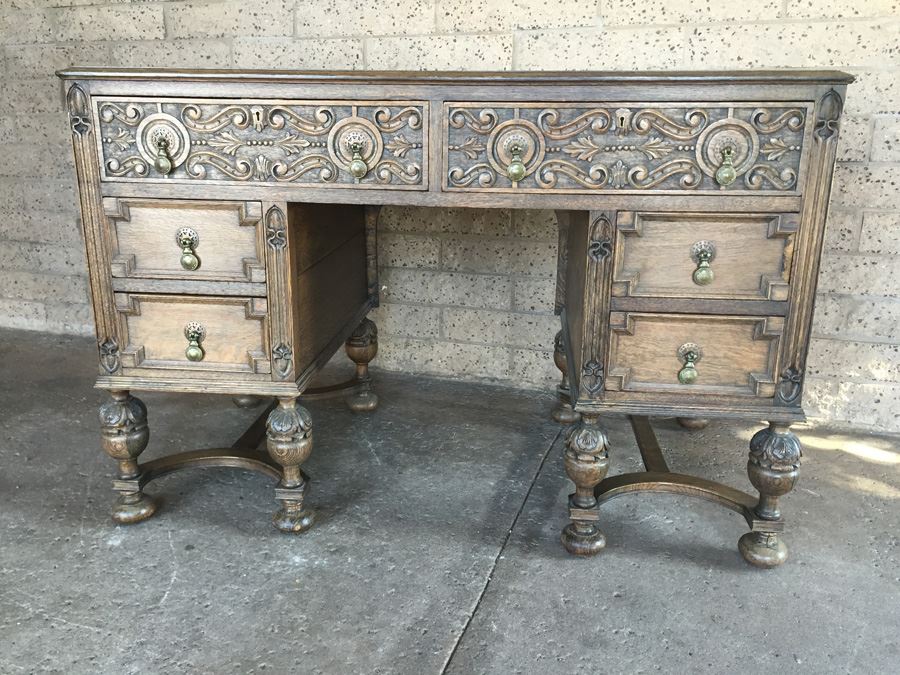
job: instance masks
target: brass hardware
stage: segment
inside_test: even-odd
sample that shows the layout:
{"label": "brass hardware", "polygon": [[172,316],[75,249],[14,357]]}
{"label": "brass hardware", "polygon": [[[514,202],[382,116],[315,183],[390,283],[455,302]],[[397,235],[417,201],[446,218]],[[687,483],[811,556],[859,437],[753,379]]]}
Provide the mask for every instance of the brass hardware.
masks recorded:
{"label": "brass hardware", "polygon": [[715,245],[709,241],[701,240],[692,245],[691,252],[691,258],[697,265],[692,275],[692,279],[695,284],[702,286],[711,284],[714,280],[715,276],[714,272],[711,268],[710,263],[715,258],[716,252]]}
{"label": "brass hardware", "polygon": [[190,361],[197,362],[203,360],[205,353],[200,343],[204,338],[206,333],[205,329],[200,323],[194,322],[189,322],[184,329],[184,334],[188,342],[188,346],[185,351],[186,358]]}
{"label": "brass hardware", "polygon": [[718,184],[724,187],[734,183],[737,177],[737,173],[733,164],[733,148],[730,146],[725,146],[722,150],[722,163],[715,173],[715,179]]}
{"label": "brass hardware", "polygon": [[349,170],[352,176],[359,180],[363,178],[368,173],[368,167],[361,154],[363,149],[362,143],[354,142],[349,145],[352,154],[352,158],[349,166]]}
{"label": "brass hardware", "polygon": [[193,271],[198,269],[200,265],[200,261],[195,252],[195,250],[199,243],[199,237],[196,231],[191,228],[180,228],[176,233],[176,242],[181,249],[181,256],[180,261],[182,268],[189,271]]}
{"label": "brass hardware", "polygon": [[685,343],[678,348],[677,355],[680,361],[684,364],[682,368],[678,373],[678,379],[681,384],[694,384],[698,378],[699,374],[696,368],[696,363],[700,361],[702,357],[702,351],[700,346],[694,343]]}
{"label": "brass hardware", "polygon": [[173,162],[169,154],[169,140],[162,135],[156,139],[155,143],[157,151],[157,155],[154,161],[154,166],[157,171],[165,176],[171,173],[174,167]]}
{"label": "brass hardware", "polygon": [[507,168],[507,177],[513,182],[521,181],[526,176],[526,169],[521,156],[522,150],[521,146],[517,144],[513,144],[510,148],[511,160]]}

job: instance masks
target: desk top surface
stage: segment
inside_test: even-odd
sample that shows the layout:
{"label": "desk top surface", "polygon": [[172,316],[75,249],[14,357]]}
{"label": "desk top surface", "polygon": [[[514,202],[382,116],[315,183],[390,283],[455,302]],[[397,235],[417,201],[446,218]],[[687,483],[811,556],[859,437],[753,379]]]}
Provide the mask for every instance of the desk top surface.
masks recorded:
{"label": "desk top surface", "polygon": [[169,80],[202,81],[335,83],[347,82],[387,84],[391,83],[418,84],[452,83],[457,84],[478,84],[501,83],[558,85],[571,84],[638,83],[650,84],[716,82],[733,84],[800,83],[851,83],[855,76],[836,70],[782,69],[774,70],[720,71],[414,71],[311,71],[216,69],[136,69],[73,67],[59,71],[57,75],[64,79]]}

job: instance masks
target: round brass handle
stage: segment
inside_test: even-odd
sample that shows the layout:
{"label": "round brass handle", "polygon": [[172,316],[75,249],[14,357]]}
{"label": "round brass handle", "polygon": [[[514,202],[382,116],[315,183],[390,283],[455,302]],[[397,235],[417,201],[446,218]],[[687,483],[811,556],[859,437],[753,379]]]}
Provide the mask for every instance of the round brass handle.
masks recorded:
{"label": "round brass handle", "polygon": [[711,284],[715,278],[715,274],[711,267],[711,261],[715,258],[716,252],[715,245],[709,241],[702,240],[695,243],[691,248],[691,257],[697,266],[692,275],[692,279],[695,284],[703,286]]}
{"label": "round brass handle", "polygon": [[368,172],[368,166],[362,157],[362,152],[363,148],[362,144],[354,142],[350,144],[350,149],[352,154],[351,161],[349,165],[349,170],[352,176],[358,180],[363,178]]}
{"label": "round brass handle", "polygon": [[526,176],[526,167],[521,156],[522,150],[519,145],[513,145],[510,147],[511,159],[506,171],[508,178],[513,182],[521,181]]}
{"label": "round brass handle", "polygon": [[189,322],[184,329],[184,335],[188,341],[188,345],[185,351],[185,355],[188,360],[194,362],[202,361],[205,356],[205,352],[201,345],[206,333],[205,329],[199,322]]}
{"label": "round brass handle", "polygon": [[200,260],[195,251],[199,243],[199,237],[196,231],[191,228],[180,228],[176,233],[176,243],[180,247],[181,251],[180,263],[183,269],[190,271],[197,270],[200,266]]}
{"label": "round brass handle", "polygon": [[715,180],[719,185],[724,187],[734,183],[737,177],[737,173],[733,164],[733,150],[731,146],[725,146],[722,150],[722,163],[715,173]]}
{"label": "round brass handle", "polygon": [[164,175],[168,175],[174,169],[174,165],[172,159],[169,154],[169,140],[162,135],[154,141],[157,149],[157,155],[154,161],[154,166],[157,171]]}
{"label": "round brass handle", "polygon": [[702,351],[698,344],[692,343],[685,343],[678,348],[677,355],[683,366],[678,372],[678,381],[682,384],[694,384],[699,377],[699,373],[696,367],[696,363],[700,361],[702,357]]}

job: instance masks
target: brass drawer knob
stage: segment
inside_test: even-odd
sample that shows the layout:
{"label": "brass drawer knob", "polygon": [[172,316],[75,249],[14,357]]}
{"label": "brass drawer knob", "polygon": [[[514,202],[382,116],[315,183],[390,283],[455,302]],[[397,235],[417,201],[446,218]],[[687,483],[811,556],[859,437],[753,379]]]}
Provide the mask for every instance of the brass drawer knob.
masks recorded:
{"label": "brass drawer knob", "polygon": [[363,145],[358,142],[354,142],[349,145],[352,155],[349,165],[349,170],[352,176],[358,180],[363,178],[368,172],[368,166],[362,157]]}
{"label": "brass drawer knob", "polygon": [[191,228],[184,227],[179,229],[176,233],[176,242],[181,250],[180,263],[183,269],[190,271],[197,270],[200,266],[200,261],[195,251],[199,243],[199,237],[197,232]]}
{"label": "brass drawer knob", "polygon": [[511,156],[511,160],[507,168],[507,177],[513,182],[521,181],[526,176],[526,168],[522,158],[522,150],[521,146],[517,144],[512,144],[509,149]]}
{"label": "brass drawer knob", "polygon": [[715,258],[716,252],[715,245],[709,241],[702,240],[693,244],[691,248],[691,257],[697,266],[692,275],[692,279],[695,284],[702,286],[711,284],[714,280],[715,276],[714,272],[711,267],[711,261]]}
{"label": "brass drawer knob", "polygon": [[724,187],[733,184],[737,177],[737,173],[733,164],[733,156],[734,152],[732,146],[725,146],[722,150],[722,163],[715,173],[715,180],[719,185]]}
{"label": "brass drawer knob", "polygon": [[699,377],[699,373],[696,367],[696,363],[700,361],[702,357],[702,351],[699,345],[692,343],[685,343],[678,348],[677,355],[683,366],[678,373],[678,379],[681,384],[694,384]]}
{"label": "brass drawer knob", "polygon": [[206,333],[205,329],[199,322],[189,322],[184,329],[184,335],[188,341],[188,345],[185,351],[186,358],[190,361],[194,362],[198,362],[203,360],[205,353],[201,345]]}
{"label": "brass drawer knob", "polygon": [[171,157],[169,153],[169,140],[164,136],[160,135],[155,141],[157,151],[157,155],[154,161],[154,168],[160,173],[167,176],[175,168]]}

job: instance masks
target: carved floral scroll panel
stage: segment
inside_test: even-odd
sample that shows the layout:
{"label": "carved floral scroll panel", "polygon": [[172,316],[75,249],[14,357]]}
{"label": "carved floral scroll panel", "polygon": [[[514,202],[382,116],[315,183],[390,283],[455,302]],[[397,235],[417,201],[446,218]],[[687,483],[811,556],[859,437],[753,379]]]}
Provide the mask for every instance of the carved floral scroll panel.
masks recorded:
{"label": "carved floral scroll panel", "polygon": [[[797,194],[803,181],[804,152],[814,121],[811,103],[785,103],[774,106],[763,103],[670,104],[602,103],[593,104],[521,103],[446,103],[444,109],[444,190],[586,191],[653,191],[688,192],[729,190]],[[724,187],[716,177],[728,151],[737,177]],[[524,163],[524,177],[514,183],[507,169],[514,160]]]}
{"label": "carved floral scroll panel", "polygon": [[[164,180],[178,182],[212,181],[277,184],[286,183],[369,188],[427,189],[427,102],[223,100],[94,97],[93,104],[100,131],[97,139],[102,181]],[[365,174],[358,178],[351,173],[353,160],[364,162]],[[161,151],[166,162],[157,163]]]}

